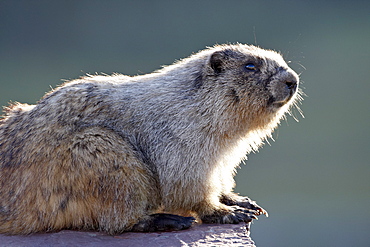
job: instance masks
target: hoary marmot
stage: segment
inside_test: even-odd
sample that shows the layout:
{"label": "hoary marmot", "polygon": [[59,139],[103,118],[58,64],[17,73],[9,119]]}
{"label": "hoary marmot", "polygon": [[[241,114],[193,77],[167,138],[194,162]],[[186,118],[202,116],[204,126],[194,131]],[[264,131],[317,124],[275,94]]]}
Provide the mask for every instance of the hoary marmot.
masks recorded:
{"label": "hoary marmot", "polygon": [[246,154],[258,148],[277,126],[280,120],[299,99],[297,74],[291,69],[277,52],[243,44],[227,44],[208,48],[150,74],[134,76],[115,74],[110,76],[100,75],[88,76],[68,82],[45,95],[36,105],[15,103],[5,109],[5,115],[0,120],[0,233],[15,234],[26,234],[43,231],[54,231],[62,229],[95,229],[113,234],[125,231],[147,231],[178,230],[190,227],[196,218],[207,223],[228,223],[249,222],[258,215],[267,213],[253,201],[233,193],[235,169]]}

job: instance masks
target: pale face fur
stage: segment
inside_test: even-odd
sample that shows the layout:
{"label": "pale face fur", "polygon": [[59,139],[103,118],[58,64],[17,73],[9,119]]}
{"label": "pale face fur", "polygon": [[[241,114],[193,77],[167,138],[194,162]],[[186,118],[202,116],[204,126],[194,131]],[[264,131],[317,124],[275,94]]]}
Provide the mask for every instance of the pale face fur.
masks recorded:
{"label": "pale face fur", "polygon": [[297,99],[298,76],[287,65],[278,53],[251,46],[238,44],[213,47],[200,52],[151,74],[132,77],[122,75],[104,76],[90,76],[69,82],[46,95],[36,106],[14,105],[7,110],[7,115],[0,122],[0,232],[11,233],[27,233],[68,228],[100,229],[112,233],[129,230],[140,220],[146,219],[151,213],[163,211],[173,213],[195,213],[202,219],[212,215],[227,214],[231,209],[219,201],[221,197],[231,195],[234,184],[235,169],[247,153],[258,148],[277,126],[282,116]]}

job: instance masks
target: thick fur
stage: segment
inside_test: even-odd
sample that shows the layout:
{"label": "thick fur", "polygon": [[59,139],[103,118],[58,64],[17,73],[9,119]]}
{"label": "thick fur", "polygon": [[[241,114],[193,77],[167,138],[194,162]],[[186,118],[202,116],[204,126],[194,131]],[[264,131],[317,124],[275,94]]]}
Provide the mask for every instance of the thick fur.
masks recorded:
{"label": "thick fur", "polygon": [[[237,201],[246,199],[233,194],[235,168],[247,153],[258,149],[265,139],[270,136],[284,114],[297,98],[298,76],[290,69],[278,53],[247,45],[237,44],[212,47],[150,74],[131,77],[118,74],[110,76],[89,76],[68,82],[44,96],[36,105],[14,104],[5,109],[6,113],[0,122],[0,233],[25,234],[42,231],[53,231],[66,228],[75,229],[96,229],[112,233],[139,229],[143,222],[155,222],[151,215],[161,212],[190,214],[194,213],[204,222],[235,223],[246,219],[243,208],[258,210]],[[254,68],[245,66],[252,63]]]}

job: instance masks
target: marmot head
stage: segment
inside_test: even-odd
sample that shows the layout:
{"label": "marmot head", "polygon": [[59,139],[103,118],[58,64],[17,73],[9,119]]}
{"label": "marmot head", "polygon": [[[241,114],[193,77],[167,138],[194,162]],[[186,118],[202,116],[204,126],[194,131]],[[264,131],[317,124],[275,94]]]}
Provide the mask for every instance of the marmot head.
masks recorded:
{"label": "marmot head", "polygon": [[274,51],[266,50],[253,46],[239,44],[235,45],[226,45],[213,47],[214,52],[209,55],[206,67],[206,73],[209,82],[213,83],[212,87],[222,88],[228,97],[232,97],[233,101],[237,104],[250,105],[245,108],[249,111],[254,110],[259,112],[264,111],[267,113],[274,113],[291,104],[297,96],[297,92],[299,81],[298,75],[291,69],[288,66],[280,54]]}

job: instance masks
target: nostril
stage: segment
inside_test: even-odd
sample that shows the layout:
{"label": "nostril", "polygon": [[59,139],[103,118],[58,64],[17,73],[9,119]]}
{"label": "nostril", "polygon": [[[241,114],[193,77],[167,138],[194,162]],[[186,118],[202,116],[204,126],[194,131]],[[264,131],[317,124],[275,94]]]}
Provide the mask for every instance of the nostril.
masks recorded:
{"label": "nostril", "polygon": [[285,84],[286,84],[288,89],[294,89],[297,83],[295,82],[297,81],[286,81]]}

